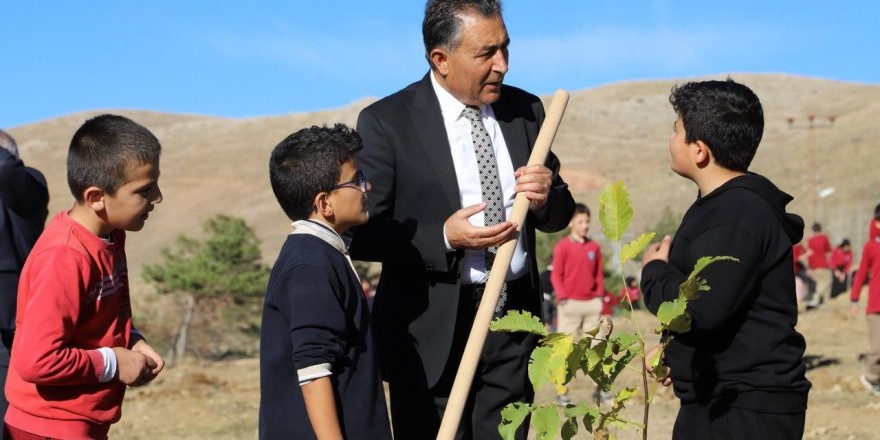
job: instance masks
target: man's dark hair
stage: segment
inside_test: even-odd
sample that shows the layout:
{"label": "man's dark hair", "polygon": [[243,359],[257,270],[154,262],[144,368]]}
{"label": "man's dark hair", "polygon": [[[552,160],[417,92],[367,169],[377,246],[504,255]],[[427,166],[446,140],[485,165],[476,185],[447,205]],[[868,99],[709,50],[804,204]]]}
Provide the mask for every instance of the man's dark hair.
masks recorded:
{"label": "man's dark hair", "polygon": [[822,225],[818,222],[814,222],[811,227],[812,231],[815,232],[821,232],[822,230]]}
{"label": "man's dark hair", "polygon": [[585,204],[581,203],[576,203],[575,206],[573,217],[578,214],[586,214],[587,216],[591,216],[590,210]]}
{"label": "man's dark hair", "polygon": [[729,170],[746,172],[754,157],[763,134],[764,120],[762,107],[758,97],[747,87],[729,78],[725,81],[689,82],[683,85],[673,87],[669,100],[677,114],[681,117],[683,126],[686,132],[686,142],[691,143],[701,140],[709,147],[718,165]]}
{"label": "man's dark hair", "polygon": [[157,162],[160,156],[161,148],[159,141],[150,131],[141,125],[123,116],[105,114],[89,119],[77,131],[72,138],[67,158],[67,177],[69,188],[77,201],[83,202],[84,191],[94,185],[112,196],[127,180],[127,174],[130,166]]}
{"label": "man's dark hair", "polygon": [[314,207],[314,199],[320,192],[330,192],[340,177],[342,164],[354,158],[355,153],[363,147],[359,133],[343,124],[336,124],[332,128],[314,126],[300,130],[290,135],[275,147],[271,155],[269,166],[270,182],[276,198],[287,216],[292,220],[299,220],[308,218]]}
{"label": "man's dark hair", "polygon": [[880,221],[880,204],[879,204],[875,206],[874,216],[875,220],[876,220]]}
{"label": "man's dark hair", "polygon": [[481,14],[485,17],[501,16],[502,12],[501,0],[427,0],[422,27],[423,39],[425,47],[425,55],[432,69],[435,67],[431,64],[430,55],[431,50],[439,47],[451,51],[459,46],[461,34],[462,20],[460,15],[464,13],[476,12]]}

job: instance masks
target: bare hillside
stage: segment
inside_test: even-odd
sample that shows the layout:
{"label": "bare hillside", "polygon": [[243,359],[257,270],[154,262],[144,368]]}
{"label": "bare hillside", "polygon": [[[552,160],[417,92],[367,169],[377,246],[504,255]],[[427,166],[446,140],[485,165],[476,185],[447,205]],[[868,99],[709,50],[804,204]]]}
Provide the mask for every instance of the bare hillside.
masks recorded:
{"label": "bare hillside", "polygon": [[[354,125],[358,112],[372,100],[363,100],[341,109],[301,114],[240,119],[121,110],[95,111],[68,115],[8,130],[19,142],[25,162],[44,171],[49,181],[53,214],[73,203],[66,186],[65,163],[66,151],[72,134],[84,120],[99,113],[115,112],[129,116],[154,131],[163,145],[161,186],[166,200],[153,213],[144,231],[130,236],[128,254],[136,277],[142,263],[157,262],[160,248],[171,245],[178,234],[199,235],[201,222],[219,212],[242,217],[254,226],[263,244],[264,260],[272,262],[290,225],[277,206],[268,183],[268,159],[271,149],[288,134],[308,125],[338,122]],[[835,242],[848,235],[859,250],[871,209],[880,199],[880,162],[875,157],[880,128],[875,119],[880,110],[880,86],[839,82],[794,76],[740,74],[733,77],[751,86],[764,102],[766,122],[765,137],[752,169],[771,178],[796,198],[793,209],[811,220],[813,181],[809,150],[810,138],[813,134],[821,188],[834,187],[836,193],[820,201],[818,213]],[[605,183],[621,179],[632,189],[637,227],[655,223],[665,205],[680,214],[695,197],[695,186],[670,172],[667,145],[674,115],[666,99],[675,80],[615,84],[573,93],[553,149],[562,159],[564,176],[570,183],[577,199],[596,206],[598,189]],[[806,114],[817,114],[816,130],[807,130]],[[837,116],[832,127],[824,117],[830,113]],[[797,118],[791,128],[786,120],[789,116]]]}

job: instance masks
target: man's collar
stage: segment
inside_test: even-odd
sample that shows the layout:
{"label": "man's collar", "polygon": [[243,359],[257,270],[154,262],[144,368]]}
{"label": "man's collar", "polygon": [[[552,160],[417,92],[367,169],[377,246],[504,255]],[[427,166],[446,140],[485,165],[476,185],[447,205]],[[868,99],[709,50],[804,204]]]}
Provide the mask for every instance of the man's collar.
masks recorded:
{"label": "man's collar", "polygon": [[[444,122],[448,124],[453,123],[460,117],[462,117],[462,112],[466,106],[453,96],[453,95],[440,85],[435,76],[433,69],[429,74],[434,91],[438,98],[439,103]],[[484,115],[493,115],[490,111],[491,106],[485,105],[480,105],[479,108]]]}

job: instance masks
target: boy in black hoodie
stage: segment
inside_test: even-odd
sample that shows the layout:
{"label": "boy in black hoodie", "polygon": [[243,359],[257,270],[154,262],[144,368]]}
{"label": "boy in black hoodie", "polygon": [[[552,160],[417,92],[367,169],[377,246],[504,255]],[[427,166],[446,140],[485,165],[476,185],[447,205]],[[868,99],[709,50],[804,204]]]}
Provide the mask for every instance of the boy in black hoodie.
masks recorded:
{"label": "boy in black hoodie", "polygon": [[676,299],[679,287],[702,256],[733,256],[740,262],[721,261],[708,266],[701,274],[712,288],[698,299],[688,303],[687,311],[692,317],[691,331],[675,335],[666,350],[664,359],[681,405],[673,433],[673,439],[749,438],[796,439],[802,438],[810,383],[805,376],[805,339],[794,329],[798,317],[791,248],[802,239],[804,223],[800,217],[784,212],[792,198],[763,177],[747,171],[763,135],[763,111],[758,97],[748,88],[729,79],[725,81],[692,82],[673,88],[670,101],[677,115],[669,145],[673,171],[698,185],[698,198],[685,215],[674,239],[667,236],[646,250],[643,259],[642,288],[647,307],[655,314],[662,302]]}

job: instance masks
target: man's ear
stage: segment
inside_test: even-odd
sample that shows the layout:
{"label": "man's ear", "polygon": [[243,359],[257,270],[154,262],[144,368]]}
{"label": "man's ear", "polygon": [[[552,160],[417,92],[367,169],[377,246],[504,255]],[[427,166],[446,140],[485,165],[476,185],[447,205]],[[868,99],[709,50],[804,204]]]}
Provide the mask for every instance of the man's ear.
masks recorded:
{"label": "man's ear", "polygon": [[448,74],[449,70],[448,63],[449,56],[448,52],[444,49],[440,48],[434,48],[429,53],[429,59],[433,67],[437,70],[440,75],[444,77]]}
{"label": "man's ear", "polygon": [[105,191],[95,186],[87,187],[83,192],[83,197],[84,203],[96,212],[101,212],[106,209],[105,202]]}

